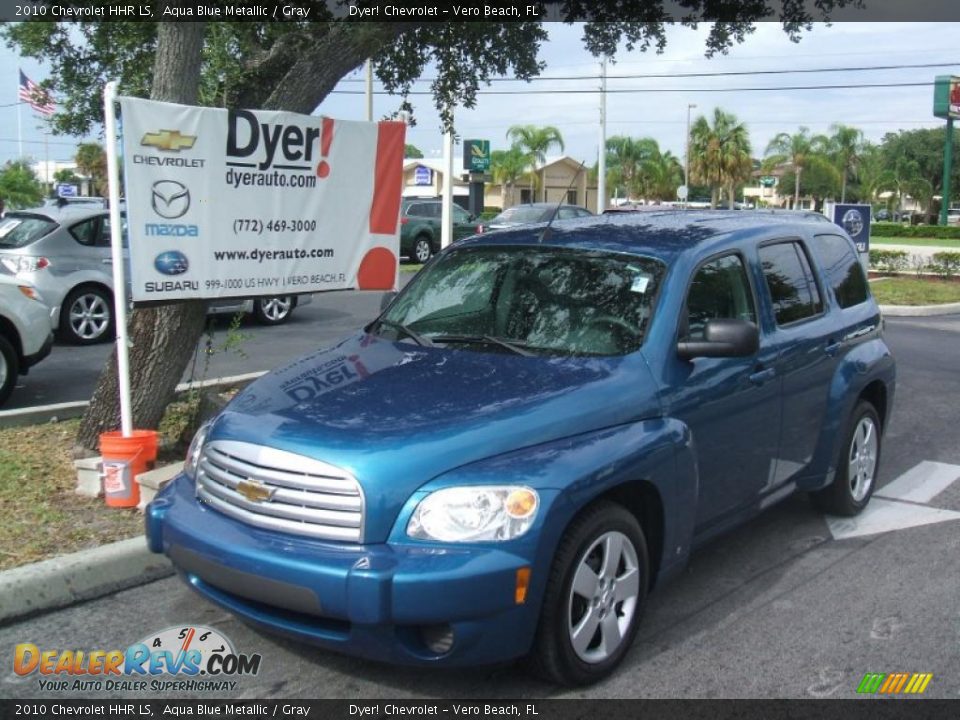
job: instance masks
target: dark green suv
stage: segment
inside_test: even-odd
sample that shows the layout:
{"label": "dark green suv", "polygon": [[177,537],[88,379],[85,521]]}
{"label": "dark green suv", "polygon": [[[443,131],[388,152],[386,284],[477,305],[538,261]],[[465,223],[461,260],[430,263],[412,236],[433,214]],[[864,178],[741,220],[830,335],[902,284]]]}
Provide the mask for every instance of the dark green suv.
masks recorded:
{"label": "dark green suv", "polygon": [[[402,200],[401,212],[400,254],[415,262],[423,263],[440,250],[441,244],[441,220],[442,204],[441,200],[412,198]],[[454,203],[453,208],[453,241],[477,233],[475,217]]]}

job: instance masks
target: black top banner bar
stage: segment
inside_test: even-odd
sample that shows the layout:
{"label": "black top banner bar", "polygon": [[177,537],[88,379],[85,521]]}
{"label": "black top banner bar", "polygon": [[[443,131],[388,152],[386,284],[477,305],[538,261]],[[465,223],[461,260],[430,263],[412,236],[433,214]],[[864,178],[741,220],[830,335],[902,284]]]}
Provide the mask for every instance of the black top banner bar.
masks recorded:
{"label": "black top banner bar", "polygon": [[471,22],[572,21],[639,22],[656,20],[668,23],[698,21],[704,22],[755,19],[758,6],[767,8],[763,20],[780,21],[786,7],[791,18],[801,9],[812,22],[828,19],[832,22],[865,21],[960,21],[960,4],[955,0],[822,0],[728,0],[724,2],[707,0],[572,0],[155,0],[0,0],[0,21],[183,21],[325,22],[336,20],[359,22]]}

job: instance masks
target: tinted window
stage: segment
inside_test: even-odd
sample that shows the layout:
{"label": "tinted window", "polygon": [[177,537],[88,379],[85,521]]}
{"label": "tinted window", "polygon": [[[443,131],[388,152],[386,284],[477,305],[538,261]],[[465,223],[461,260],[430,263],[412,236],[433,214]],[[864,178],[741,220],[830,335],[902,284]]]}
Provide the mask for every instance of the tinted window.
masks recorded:
{"label": "tinted window", "polygon": [[36,216],[8,214],[0,222],[0,248],[18,248],[26,246],[46,235],[57,227],[57,223],[47,218]]}
{"label": "tinted window", "polygon": [[777,323],[781,325],[795,322],[816,315],[822,311],[822,302],[805,252],[799,242],[786,242],[761,247],[759,251],[761,264],[774,310]]}
{"label": "tinted window", "polygon": [[833,235],[821,235],[816,237],[816,249],[826,277],[827,283],[832,289],[835,297],[841,308],[851,307],[868,300],[868,285],[861,265],[848,241],[844,237]]}
{"label": "tinted window", "polygon": [[577,209],[566,207],[561,207],[558,214],[558,219],[562,220],[575,218],[580,216],[579,215],[576,210]]}
{"label": "tinted window", "polygon": [[460,223],[465,223],[470,222],[469,213],[458,206],[454,204],[453,209],[454,217],[454,221]]}
{"label": "tinted window", "polygon": [[687,325],[680,333],[693,341],[703,339],[703,333],[706,322],[712,319],[740,319],[756,323],[756,316],[752,294],[744,265],[739,256],[730,255],[710,261],[703,265],[697,272],[691,284],[687,298]]}
{"label": "tinted window", "polygon": [[78,243],[87,246],[93,246],[97,243],[98,237],[98,219],[96,217],[76,224],[70,227],[70,233]]}
{"label": "tinted window", "polygon": [[504,211],[490,222],[492,223],[503,222],[528,223],[533,223],[545,220],[546,209],[542,207],[524,206],[515,206]]}

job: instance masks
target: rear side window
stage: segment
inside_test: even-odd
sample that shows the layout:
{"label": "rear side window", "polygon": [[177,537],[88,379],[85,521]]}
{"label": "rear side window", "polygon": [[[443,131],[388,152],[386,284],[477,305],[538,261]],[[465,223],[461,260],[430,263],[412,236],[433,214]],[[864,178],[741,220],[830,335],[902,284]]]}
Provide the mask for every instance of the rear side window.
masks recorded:
{"label": "rear side window", "polygon": [[26,246],[45,236],[57,227],[57,223],[45,218],[26,215],[9,214],[0,220],[0,248],[12,249]]}
{"label": "rear side window", "polygon": [[813,276],[809,260],[803,247],[799,242],[792,241],[763,246],[759,249],[761,264],[773,307],[777,324],[783,325],[803,320],[821,313],[823,306],[819,291]]}
{"label": "rear side window", "polygon": [[70,227],[69,232],[80,245],[93,246],[97,244],[98,237],[98,218],[95,217],[90,219],[76,224]]}
{"label": "rear side window", "polygon": [[854,253],[853,249],[845,238],[835,235],[817,235],[816,240],[816,251],[820,259],[828,284],[832,289],[837,302],[841,308],[848,308],[864,302],[868,299],[868,285],[861,265]]}

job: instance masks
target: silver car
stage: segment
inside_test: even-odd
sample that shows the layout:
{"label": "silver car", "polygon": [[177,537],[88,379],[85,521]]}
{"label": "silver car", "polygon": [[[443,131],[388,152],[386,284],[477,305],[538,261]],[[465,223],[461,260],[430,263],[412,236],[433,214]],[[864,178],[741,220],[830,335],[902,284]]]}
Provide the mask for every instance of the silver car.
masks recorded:
{"label": "silver car", "polygon": [[36,289],[0,270],[0,407],[5,402],[15,387],[18,376],[26,374],[30,368],[49,354],[53,340],[51,329],[51,312]]}
{"label": "silver car", "polygon": [[[54,311],[59,335],[62,340],[76,344],[89,344],[114,339],[112,256],[110,242],[110,218],[107,210],[68,204],[61,207],[43,207],[29,210],[9,212],[0,220],[0,266],[37,288]],[[210,312],[249,312],[262,324],[279,324],[288,320],[295,306],[310,303],[310,295],[219,300],[212,304]]]}

